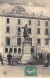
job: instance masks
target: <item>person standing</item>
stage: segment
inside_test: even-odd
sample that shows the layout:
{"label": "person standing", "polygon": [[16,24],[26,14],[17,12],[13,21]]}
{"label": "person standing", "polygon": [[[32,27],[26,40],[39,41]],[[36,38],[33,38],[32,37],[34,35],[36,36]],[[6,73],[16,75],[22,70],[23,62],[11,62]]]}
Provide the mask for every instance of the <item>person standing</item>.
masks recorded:
{"label": "person standing", "polygon": [[11,62],[12,56],[9,51],[9,54],[7,56],[8,61],[8,65],[11,65]]}
{"label": "person standing", "polygon": [[47,56],[48,64],[49,65],[50,60],[50,56],[48,52]]}
{"label": "person standing", "polygon": [[3,59],[1,53],[0,54],[0,59],[2,66],[3,64]]}

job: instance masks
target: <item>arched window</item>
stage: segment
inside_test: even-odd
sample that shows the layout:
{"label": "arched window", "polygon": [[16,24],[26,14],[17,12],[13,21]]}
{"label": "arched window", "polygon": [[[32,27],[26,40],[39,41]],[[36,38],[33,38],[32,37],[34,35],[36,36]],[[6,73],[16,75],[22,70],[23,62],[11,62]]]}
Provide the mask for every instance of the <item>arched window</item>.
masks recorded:
{"label": "arched window", "polygon": [[40,26],[40,21],[37,21],[37,25]]}

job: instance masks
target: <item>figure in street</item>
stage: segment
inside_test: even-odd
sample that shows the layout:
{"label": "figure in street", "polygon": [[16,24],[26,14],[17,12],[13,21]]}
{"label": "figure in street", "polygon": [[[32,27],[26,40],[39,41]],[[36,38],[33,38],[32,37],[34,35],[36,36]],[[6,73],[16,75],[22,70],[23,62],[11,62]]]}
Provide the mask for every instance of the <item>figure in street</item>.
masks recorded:
{"label": "figure in street", "polygon": [[7,56],[8,61],[8,65],[11,65],[12,56],[9,51],[9,54]]}
{"label": "figure in street", "polygon": [[2,66],[3,64],[3,59],[1,53],[0,54],[0,59]]}
{"label": "figure in street", "polygon": [[49,65],[50,60],[50,56],[48,52],[47,56],[48,64]]}

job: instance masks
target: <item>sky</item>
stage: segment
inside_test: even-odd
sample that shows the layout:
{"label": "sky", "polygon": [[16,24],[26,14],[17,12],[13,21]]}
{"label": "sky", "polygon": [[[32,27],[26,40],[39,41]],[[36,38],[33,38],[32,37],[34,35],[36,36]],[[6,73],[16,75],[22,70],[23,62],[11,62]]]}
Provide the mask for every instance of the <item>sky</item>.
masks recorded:
{"label": "sky", "polygon": [[[37,12],[35,13],[39,12],[39,13],[43,11],[46,16],[46,13],[49,17],[50,15],[50,0],[0,0],[0,10],[5,9],[5,10],[9,10],[12,9],[13,6],[8,4],[9,3],[39,3],[41,5],[45,5],[45,7],[36,7],[32,6],[34,7],[29,6],[29,8],[27,7],[25,7],[29,13],[32,12]],[[30,10],[31,10],[31,11],[30,12]]]}

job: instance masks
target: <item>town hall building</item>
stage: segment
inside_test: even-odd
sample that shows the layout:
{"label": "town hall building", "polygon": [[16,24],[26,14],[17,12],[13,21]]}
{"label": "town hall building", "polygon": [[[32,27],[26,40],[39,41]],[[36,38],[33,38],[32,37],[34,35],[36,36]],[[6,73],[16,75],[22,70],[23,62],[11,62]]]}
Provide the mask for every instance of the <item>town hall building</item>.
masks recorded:
{"label": "town hall building", "polygon": [[[3,13],[0,13],[0,49],[1,51],[0,52],[2,52],[4,58],[5,57],[6,58],[8,53],[10,52],[13,56],[20,57],[22,57],[25,53],[27,56],[26,52],[27,53],[29,54],[29,52],[32,56],[35,55],[36,57],[36,54],[40,53],[47,54],[45,53],[50,53],[50,17],[45,16],[41,15],[38,16],[33,13],[34,14],[30,15],[27,13],[26,14],[26,10],[22,7],[18,6],[14,8],[13,8],[11,12],[8,13],[3,11]],[[28,29],[28,39],[24,37],[24,34],[27,33],[27,32],[24,32],[24,29],[27,25],[27,27],[26,31]]]}

